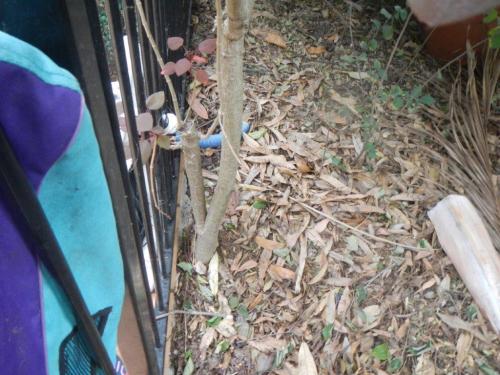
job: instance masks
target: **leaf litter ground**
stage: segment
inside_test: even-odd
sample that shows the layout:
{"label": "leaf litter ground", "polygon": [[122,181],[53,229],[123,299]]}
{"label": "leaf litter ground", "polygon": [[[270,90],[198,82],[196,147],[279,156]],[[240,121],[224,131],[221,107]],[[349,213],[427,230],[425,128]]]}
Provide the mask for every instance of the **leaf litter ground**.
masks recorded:
{"label": "leaf litter ground", "polygon": [[[425,126],[428,109],[447,97],[431,79],[441,79],[435,62],[421,54],[417,25],[411,20],[396,50],[395,40],[403,27],[404,16],[398,22],[396,14],[405,10],[387,4],[384,11],[372,5],[335,1],[278,1],[260,0],[256,3],[247,43],[245,73],[245,118],[253,127],[243,140],[238,192],[232,196],[221,233],[218,254],[206,268],[192,264],[191,244],[185,240],[181,249],[176,288],[176,308],[190,313],[175,315],[173,366],[178,374],[438,374],[499,374],[500,346],[439,244],[426,213],[448,190],[442,176],[443,164],[436,163],[421,146],[427,141],[409,129]],[[217,96],[215,70],[207,69],[210,84],[190,86],[210,120],[194,118],[202,132],[212,132],[217,126]],[[214,10],[210,1],[198,0],[193,18],[195,42],[214,36]],[[204,156],[206,188],[213,189],[217,179],[218,150],[207,150]],[[384,73],[392,51],[395,55]]]}

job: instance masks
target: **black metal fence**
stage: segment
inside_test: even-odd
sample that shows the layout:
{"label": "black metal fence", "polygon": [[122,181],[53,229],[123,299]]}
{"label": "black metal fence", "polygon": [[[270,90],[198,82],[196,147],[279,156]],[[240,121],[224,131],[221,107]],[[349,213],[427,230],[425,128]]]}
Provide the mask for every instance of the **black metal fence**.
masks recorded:
{"label": "black metal fence", "polygon": [[[148,160],[141,160],[139,135],[135,118],[134,97],[139,114],[146,110],[145,100],[151,93],[167,89],[154,55],[140,24],[134,0],[105,1],[109,31],[105,33],[100,24],[96,0],[63,0],[63,4],[72,40],[70,44],[74,57],[73,71],[80,80],[94,123],[113,203],[125,267],[126,282],[134,307],[150,374],[155,375],[162,373],[168,301],[172,263],[172,252],[179,157],[179,153],[160,150],[154,168],[154,176],[149,176]],[[188,40],[191,0],[143,0],[145,14],[163,55],[169,61],[179,56],[169,56],[166,41],[168,36],[181,36]],[[120,88],[132,161],[131,167],[127,166],[111,84],[109,66],[115,69]],[[154,183],[160,209],[168,215],[159,212],[152,203],[149,184],[150,178]],[[176,78],[174,85],[183,104],[185,95],[185,81]],[[107,55],[103,35],[110,35],[113,53]],[[128,67],[124,34],[127,38],[131,66]],[[107,61],[108,56],[114,56],[114,61]],[[148,271],[153,276],[148,278]]]}

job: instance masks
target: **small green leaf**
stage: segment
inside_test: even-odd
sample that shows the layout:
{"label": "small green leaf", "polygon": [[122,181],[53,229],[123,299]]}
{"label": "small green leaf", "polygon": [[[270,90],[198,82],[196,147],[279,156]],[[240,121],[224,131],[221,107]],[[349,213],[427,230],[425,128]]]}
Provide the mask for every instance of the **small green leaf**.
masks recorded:
{"label": "small green leaf", "polygon": [[260,199],[256,199],[253,204],[252,207],[258,209],[263,209],[267,207],[268,202],[264,200]]}
{"label": "small green leaf", "polygon": [[366,144],[365,142],[365,149],[366,155],[369,160],[372,160],[376,158],[377,154],[377,152],[375,144],[371,142],[367,142]]}
{"label": "small green leaf", "polygon": [[370,39],[368,43],[368,49],[372,51],[373,51],[377,50],[378,46],[378,44],[377,40],[373,39]]}
{"label": "small green leaf", "polygon": [[323,340],[325,341],[329,340],[332,336],[333,332],[333,324],[331,323],[329,324],[328,324],[323,328],[321,332]]}
{"label": "small green leaf", "polygon": [[225,229],[228,230],[235,230],[236,228],[236,226],[232,223],[225,223],[224,226]]}
{"label": "small green leaf", "polygon": [[398,96],[396,97],[394,97],[392,101],[392,105],[395,110],[400,110],[404,107],[405,103],[404,99],[402,97]]}
{"label": "small green leaf", "polygon": [[429,243],[426,239],[421,239],[420,241],[419,239],[418,246],[420,248],[427,249],[431,248],[430,244]]}
{"label": "small green leaf", "polygon": [[356,288],[356,299],[358,303],[358,304],[362,304],[367,298],[368,297],[368,293],[364,286],[360,286]]}
{"label": "small green leaf", "polygon": [[184,368],[183,375],[189,375],[193,374],[195,368],[194,365],[193,361],[191,357],[189,357],[189,358],[186,362],[186,364]]}
{"label": "small green leaf", "polygon": [[289,254],[290,253],[290,249],[285,247],[286,248],[275,249],[273,250],[273,254],[277,256],[282,258],[286,258]]}
{"label": "small green leaf", "polygon": [[396,7],[395,5],[396,18],[399,18],[400,21],[405,21],[408,15],[408,11],[400,6],[398,4]]}
{"label": "small green leaf", "polygon": [[477,308],[475,307],[476,306],[472,304],[468,306],[465,311],[467,317],[469,321],[471,321],[477,318]]}
{"label": "small green leaf", "polygon": [[378,345],[372,349],[372,355],[377,359],[381,361],[385,361],[389,359],[390,354],[389,353],[389,347],[387,343],[383,343]]}
{"label": "small green leaf", "polygon": [[229,341],[225,340],[224,340],[220,342],[219,342],[217,346],[215,351],[218,353],[223,353],[227,351],[230,347],[230,345]]}
{"label": "small green leaf", "polygon": [[254,139],[257,140],[259,139],[266,134],[267,130],[267,129],[263,127],[255,131],[249,133],[249,136]]}
{"label": "small green leaf", "polygon": [[244,319],[248,319],[249,315],[249,313],[247,307],[241,304],[240,305],[237,311]]}
{"label": "small green leaf", "polygon": [[177,264],[178,267],[184,271],[190,274],[191,276],[193,268],[193,267],[190,263],[186,262],[181,262]]}
{"label": "small green leaf", "polygon": [[393,39],[394,29],[392,25],[388,24],[384,24],[382,28],[382,34],[384,39],[387,40],[391,40]]}
{"label": "small green leaf", "polygon": [[353,63],[355,61],[353,56],[349,55],[342,55],[341,57],[340,55],[340,60],[341,60],[348,63]]}
{"label": "small green leaf", "polygon": [[492,29],[488,32],[489,40],[489,47],[493,49],[497,49],[500,48],[500,26],[496,26],[496,27]]}
{"label": "small green leaf", "polygon": [[381,23],[380,21],[376,19],[372,19],[371,21],[373,25],[373,27],[377,32],[381,27]]}
{"label": "small green leaf", "polygon": [[422,94],[422,89],[423,89],[421,85],[417,85],[411,90],[410,95],[410,97],[415,98],[417,98],[421,96]]}
{"label": "small green leaf", "polygon": [[423,345],[411,347],[408,350],[409,354],[412,356],[419,356],[428,351],[432,350],[432,343],[433,342],[429,341]]}
{"label": "small green leaf", "polygon": [[500,375],[499,373],[489,366],[486,362],[481,362],[483,363],[478,363],[479,368],[483,374],[488,375]]}
{"label": "small green leaf", "polygon": [[190,358],[192,357],[192,350],[187,350],[184,354],[184,358],[186,361]]}
{"label": "small green leaf", "polygon": [[419,101],[422,105],[426,105],[429,106],[434,105],[435,101],[435,100],[432,96],[427,94],[427,95],[422,96]]}
{"label": "small green leaf", "polygon": [[485,23],[489,23],[493,22],[497,19],[498,15],[498,13],[496,9],[493,9],[488,12],[488,14],[484,17],[483,22]]}
{"label": "small green leaf", "polygon": [[228,303],[229,307],[233,310],[237,308],[239,304],[239,299],[238,297],[233,295],[228,299]]}
{"label": "small green leaf", "polygon": [[380,11],[380,14],[384,16],[388,20],[392,18],[392,15],[384,8],[383,7]]}
{"label": "small green leaf", "polygon": [[222,317],[218,316],[214,316],[207,320],[207,323],[208,327],[214,327],[218,326],[218,325],[223,319]]}
{"label": "small green leaf", "polygon": [[402,361],[400,358],[396,357],[395,357],[390,360],[388,365],[387,367],[387,371],[391,372],[389,373],[394,373],[398,371],[402,366]]}

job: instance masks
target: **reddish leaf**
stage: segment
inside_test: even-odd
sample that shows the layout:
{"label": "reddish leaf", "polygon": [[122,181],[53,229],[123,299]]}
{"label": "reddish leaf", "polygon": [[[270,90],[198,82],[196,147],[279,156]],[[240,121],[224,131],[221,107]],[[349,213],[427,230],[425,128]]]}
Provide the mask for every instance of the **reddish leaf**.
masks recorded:
{"label": "reddish leaf", "polygon": [[204,64],[206,64],[208,62],[207,59],[201,56],[195,55],[194,54],[191,58],[191,61],[195,63]]}
{"label": "reddish leaf", "polygon": [[204,119],[208,119],[208,113],[206,109],[203,105],[198,98],[192,98],[189,102],[189,104],[192,110],[199,116]]}
{"label": "reddish leaf", "polygon": [[177,50],[183,46],[184,42],[183,38],[179,37],[171,37],[167,39],[167,45],[169,49],[173,51]]}
{"label": "reddish leaf", "polygon": [[197,80],[204,85],[207,85],[209,82],[209,77],[206,71],[202,70],[196,70],[194,74],[196,80]]}
{"label": "reddish leaf", "polygon": [[186,58],[181,58],[183,59],[178,60],[175,65],[175,72],[177,76],[180,76],[184,74],[190,70],[192,65],[190,61]]}
{"label": "reddish leaf", "polygon": [[169,76],[175,73],[176,69],[176,64],[173,62],[169,62],[162,68],[161,73],[163,75],[169,75]]}
{"label": "reddish leaf", "polygon": [[203,41],[199,44],[198,49],[199,51],[206,54],[210,54],[214,52],[216,49],[216,39],[214,38],[210,38],[212,39],[207,39]]}

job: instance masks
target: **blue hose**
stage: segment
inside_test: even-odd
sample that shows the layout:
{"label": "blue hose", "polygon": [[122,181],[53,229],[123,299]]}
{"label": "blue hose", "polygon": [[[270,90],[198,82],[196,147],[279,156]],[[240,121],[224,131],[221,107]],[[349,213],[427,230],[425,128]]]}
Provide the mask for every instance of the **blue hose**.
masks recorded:
{"label": "blue hose", "polygon": [[[217,133],[199,141],[199,145],[201,149],[214,148],[218,148],[221,146],[222,138],[222,134],[218,133]],[[242,132],[247,133],[249,132],[250,126],[248,123],[244,122],[242,124]],[[181,141],[181,138],[179,134],[176,134],[176,141],[179,142]]]}

